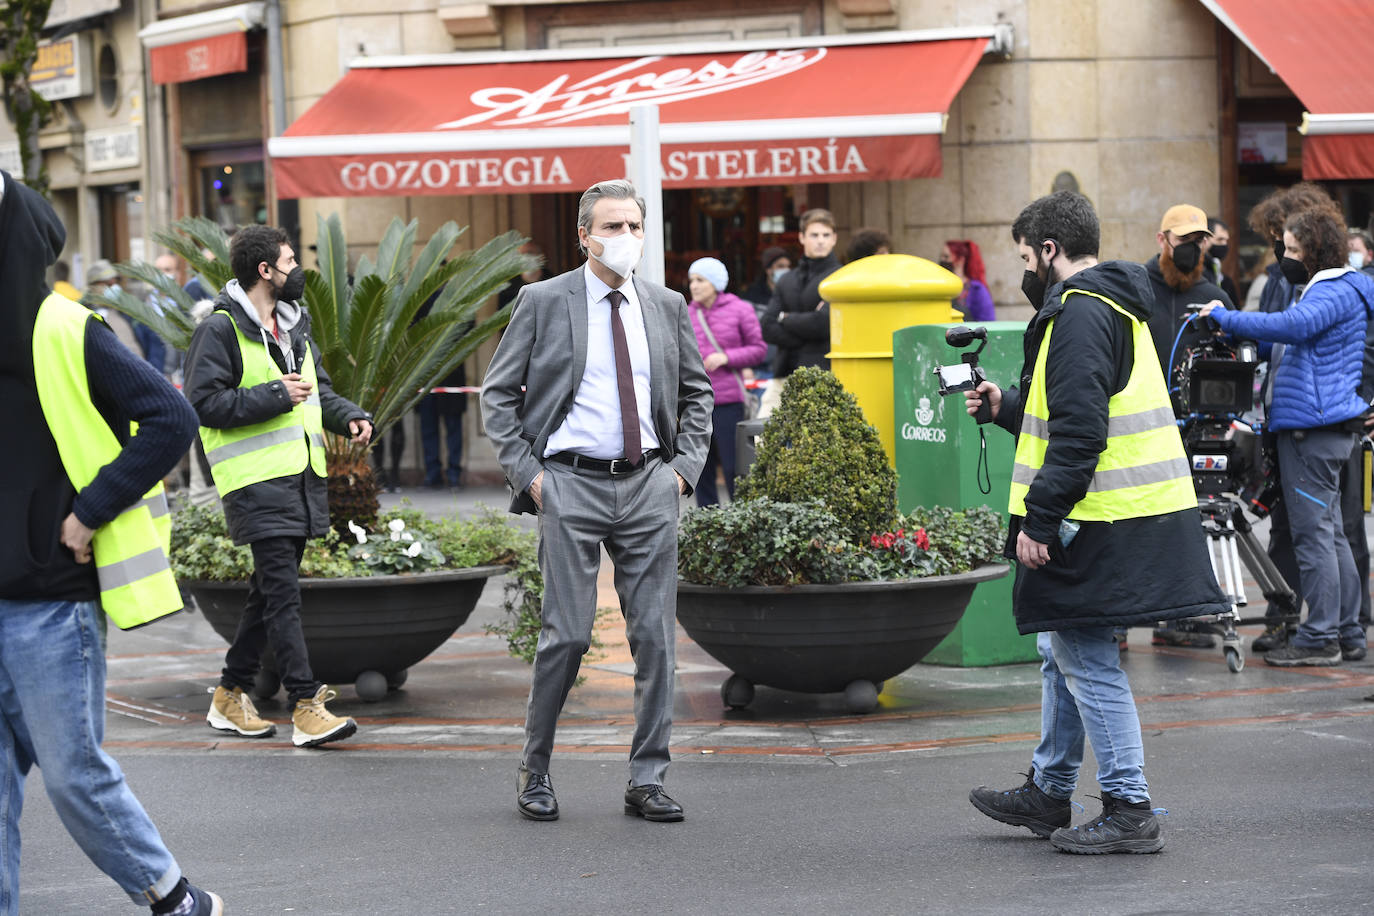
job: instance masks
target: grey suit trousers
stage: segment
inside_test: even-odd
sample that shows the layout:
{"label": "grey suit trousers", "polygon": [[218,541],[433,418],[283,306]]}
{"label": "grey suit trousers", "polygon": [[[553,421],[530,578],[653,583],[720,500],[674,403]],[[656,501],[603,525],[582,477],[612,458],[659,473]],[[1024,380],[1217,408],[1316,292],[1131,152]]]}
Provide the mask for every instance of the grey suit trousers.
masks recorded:
{"label": "grey suit trousers", "polygon": [[673,469],[657,458],[635,474],[612,478],[552,462],[547,463],[541,489],[539,559],[544,581],[542,620],[528,703],[523,763],[534,772],[547,773],[558,718],[588,648],[595,616],[597,579],[603,542],[615,568],[615,584],[635,665],[634,705],[636,724],[629,759],[631,785],[662,784],[668,766],[674,685],[677,558],[678,478]]}

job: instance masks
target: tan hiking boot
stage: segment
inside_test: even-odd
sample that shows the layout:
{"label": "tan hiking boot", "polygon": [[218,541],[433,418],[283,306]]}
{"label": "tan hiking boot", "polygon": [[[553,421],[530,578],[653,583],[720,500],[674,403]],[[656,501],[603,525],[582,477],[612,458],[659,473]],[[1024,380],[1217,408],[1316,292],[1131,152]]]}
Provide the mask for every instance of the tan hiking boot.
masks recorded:
{"label": "tan hiking boot", "polygon": [[298,700],[293,713],[293,743],[299,747],[316,747],[329,742],[345,739],[354,734],[357,726],[353,719],[335,716],[327,710],[324,703],[337,697],[337,692],[322,684],[313,698]]}
{"label": "tan hiking boot", "polygon": [[236,687],[231,691],[220,685],[212,689],[213,697],[207,717],[207,724],[218,730],[232,732],[244,737],[257,738],[268,737],[276,734],[276,725],[260,717],[250,697],[240,688]]}

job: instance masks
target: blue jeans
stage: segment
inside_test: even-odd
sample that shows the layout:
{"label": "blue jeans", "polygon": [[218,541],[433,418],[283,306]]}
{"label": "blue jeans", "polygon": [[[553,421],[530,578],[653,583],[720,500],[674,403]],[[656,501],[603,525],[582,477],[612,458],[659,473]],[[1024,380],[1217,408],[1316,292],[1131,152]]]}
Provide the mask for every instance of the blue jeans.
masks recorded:
{"label": "blue jeans", "polygon": [[1307,605],[1307,617],[1292,638],[1292,644],[1309,649],[1339,642],[1348,646],[1364,646],[1367,640],[1359,622],[1361,586],[1351,546],[1345,534],[1341,503],[1340,480],[1357,438],[1354,432],[1284,430],[1277,434],[1280,475],[1295,555],[1300,572],[1301,594]]}
{"label": "blue jeans", "polygon": [[1121,667],[1119,648],[1111,627],[1088,627],[1038,633],[1037,646],[1042,659],[1042,735],[1033,757],[1033,773],[1037,786],[1049,795],[1065,799],[1073,794],[1083,759],[1085,737],[1091,744],[1098,763],[1097,781],[1104,792],[1132,802],[1147,801],[1150,795],[1143,774],[1144,755],[1139,719],[1126,674]]}
{"label": "blue jeans", "polygon": [[26,774],[34,764],[39,766],[48,795],[66,829],[95,865],[112,878],[138,904],[146,906],[168,894],[181,878],[181,871],[142,806],[127,785],[119,765],[101,749],[105,720],[105,663],[97,628],[98,605],[94,602],[0,600],[0,775],[0,818],[4,819],[0,842],[0,915],[15,916],[19,913],[20,822]]}

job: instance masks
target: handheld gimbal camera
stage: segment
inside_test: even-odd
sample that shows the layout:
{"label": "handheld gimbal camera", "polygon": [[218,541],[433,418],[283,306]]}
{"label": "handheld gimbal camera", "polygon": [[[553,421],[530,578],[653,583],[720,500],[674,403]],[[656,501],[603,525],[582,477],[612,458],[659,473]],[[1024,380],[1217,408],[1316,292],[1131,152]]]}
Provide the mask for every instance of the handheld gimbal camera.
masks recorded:
{"label": "handheld gimbal camera", "polygon": [[[974,389],[987,378],[978,363],[979,356],[987,343],[987,332],[985,327],[970,328],[965,325],[947,329],[944,336],[948,345],[959,348],[966,347],[975,340],[981,341],[974,351],[961,354],[961,363],[937,367],[933,370],[939,382],[939,394],[943,396]],[[985,396],[973,418],[981,425],[992,420],[991,403]]]}

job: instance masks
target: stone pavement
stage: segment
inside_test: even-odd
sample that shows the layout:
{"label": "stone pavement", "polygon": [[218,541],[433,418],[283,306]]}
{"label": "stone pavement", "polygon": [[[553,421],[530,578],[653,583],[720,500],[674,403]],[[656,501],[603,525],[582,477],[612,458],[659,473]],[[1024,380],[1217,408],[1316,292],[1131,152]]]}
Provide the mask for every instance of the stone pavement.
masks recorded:
{"label": "stone pavement", "polygon": [[[568,912],[775,913],[814,911],[1015,913],[1084,907],[1103,912],[1374,912],[1369,819],[1374,807],[1374,702],[1374,659],[1330,669],[1275,669],[1252,657],[1239,675],[1228,672],[1220,651],[1151,647],[1148,629],[1132,630],[1126,662],[1139,705],[1155,802],[1171,809],[1165,855],[1087,860],[1055,854],[1027,833],[987,821],[964,800],[969,786],[1018,784],[1039,731],[1039,674],[1035,664],[965,669],[919,665],[888,681],[877,712],[850,716],[840,695],[803,696],[760,687],[749,710],[725,711],[717,691],[728,672],[679,632],[674,765],[669,788],[688,807],[685,825],[650,825],[621,815],[619,799],[632,728],[632,665],[616,613],[598,625],[603,646],[568,699],[552,767],[565,817],[552,826],[523,822],[514,811],[513,787],[529,671],[480,627],[500,617],[501,579],[489,581],[475,616],[383,701],[365,704],[345,685],[332,708],[359,719],[357,736],[317,752],[292,748],[284,704],[262,703],[263,714],[287,724],[274,740],[229,739],[205,726],[204,715],[226,646],[200,617],[190,613],[110,639],[107,742],[192,878],[222,892],[234,913]],[[25,825],[23,913],[119,912],[121,895],[74,849],[38,791],[34,774]],[[426,511],[473,511],[479,502],[504,507],[504,492],[492,488],[456,493],[416,490],[401,494]],[[1091,757],[1076,799],[1096,814]],[[598,602],[616,605],[607,562]]]}

